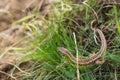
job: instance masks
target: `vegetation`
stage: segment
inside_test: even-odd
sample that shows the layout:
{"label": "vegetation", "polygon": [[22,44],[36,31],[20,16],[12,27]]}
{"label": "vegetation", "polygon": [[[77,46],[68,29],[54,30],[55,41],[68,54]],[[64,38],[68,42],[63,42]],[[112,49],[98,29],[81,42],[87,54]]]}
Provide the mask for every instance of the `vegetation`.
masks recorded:
{"label": "vegetation", "polygon": [[[41,33],[39,33],[38,29],[44,27],[34,23],[35,24],[29,25],[29,23],[24,23],[23,25],[27,28],[32,31],[36,38],[35,39],[32,44],[32,49],[30,49],[31,54],[27,55],[23,59],[28,61],[29,60],[33,61],[33,63],[29,66],[25,68],[23,74],[20,74],[18,77],[19,80],[71,80],[116,80],[120,78],[120,33],[120,11],[117,4],[110,4],[100,3],[94,0],[92,0],[78,4],[73,4],[73,2],[69,0],[64,0],[57,3],[57,4],[53,6],[53,11],[46,17],[45,18],[39,15],[37,11],[36,10],[34,15],[38,18],[43,20],[44,26],[47,26],[47,29],[41,29]],[[96,52],[99,50],[100,46],[100,41],[97,40],[98,44],[96,44],[96,42],[94,38],[95,35],[93,31],[91,30],[90,26],[91,22],[95,19],[99,20],[98,21],[97,27],[101,29],[103,32],[106,38],[107,42],[107,51],[106,51],[104,56],[102,57],[105,59],[105,63],[100,65],[91,64],[86,66],[79,66],[79,69],[78,67],[80,73],[77,73],[77,68],[76,64],[71,63],[69,59],[60,53],[57,49],[59,47],[64,47],[68,49],[75,56],[76,56],[76,52],[75,48],[76,46],[74,37],[73,33],[75,33],[76,38],[79,57],[88,57],[91,53]],[[15,70],[11,70],[11,74],[13,72],[14,75]],[[81,77],[77,78],[78,74]],[[18,23],[21,22],[19,19]],[[106,7],[109,5],[111,7]]]}

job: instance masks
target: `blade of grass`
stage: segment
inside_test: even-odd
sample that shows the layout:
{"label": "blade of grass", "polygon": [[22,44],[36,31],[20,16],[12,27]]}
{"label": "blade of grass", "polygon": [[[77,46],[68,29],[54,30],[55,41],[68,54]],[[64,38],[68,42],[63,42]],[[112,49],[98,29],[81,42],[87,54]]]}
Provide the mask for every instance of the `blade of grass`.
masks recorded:
{"label": "blade of grass", "polygon": [[115,20],[118,31],[119,35],[120,33],[120,25],[118,17],[118,12],[116,6],[114,5],[113,7],[115,16]]}

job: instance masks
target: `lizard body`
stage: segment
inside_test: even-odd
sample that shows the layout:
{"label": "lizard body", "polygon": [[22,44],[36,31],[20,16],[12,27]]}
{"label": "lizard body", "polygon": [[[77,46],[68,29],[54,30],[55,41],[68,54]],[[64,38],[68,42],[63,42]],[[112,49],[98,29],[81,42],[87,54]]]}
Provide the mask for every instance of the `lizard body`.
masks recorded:
{"label": "lizard body", "polygon": [[[107,47],[106,39],[105,39],[104,35],[100,29],[95,29],[95,31],[99,34],[101,42],[101,47],[99,51],[95,54],[90,56],[91,57],[82,58],[78,59],[78,64],[81,65],[87,65],[93,63],[94,63],[103,55],[104,55],[105,52]],[[72,53],[65,48],[63,47],[59,47],[57,48],[59,52],[60,52],[69,58],[70,60],[71,61],[76,64],[77,64],[76,58],[71,54]]]}

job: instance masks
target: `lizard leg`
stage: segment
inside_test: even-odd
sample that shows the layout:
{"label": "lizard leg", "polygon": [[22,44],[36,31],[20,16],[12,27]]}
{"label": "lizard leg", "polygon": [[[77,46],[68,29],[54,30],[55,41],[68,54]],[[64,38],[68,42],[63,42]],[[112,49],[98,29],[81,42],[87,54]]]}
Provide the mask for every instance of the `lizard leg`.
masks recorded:
{"label": "lizard leg", "polygon": [[99,59],[95,61],[96,66],[97,65],[100,65],[104,63],[105,61],[105,59],[101,58],[103,59]]}
{"label": "lizard leg", "polygon": [[93,51],[93,53],[88,56],[90,57],[95,56],[96,55]]}

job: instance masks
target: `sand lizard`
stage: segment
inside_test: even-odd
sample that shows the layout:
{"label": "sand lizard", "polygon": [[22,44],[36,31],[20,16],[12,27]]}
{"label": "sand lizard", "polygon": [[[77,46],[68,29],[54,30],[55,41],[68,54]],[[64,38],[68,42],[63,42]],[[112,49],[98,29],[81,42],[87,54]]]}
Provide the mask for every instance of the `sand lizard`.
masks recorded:
{"label": "sand lizard", "polygon": [[[81,58],[79,59],[78,62],[79,65],[87,65],[93,63],[95,63],[98,59],[99,61],[99,57],[100,59],[102,55],[104,55],[105,52],[107,47],[106,39],[105,39],[104,35],[100,29],[94,29],[96,33],[97,31],[99,35],[101,40],[101,47],[99,51],[95,54],[90,56],[91,57]],[[60,52],[69,58],[71,62],[72,61],[73,63],[77,63],[76,58],[71,54],[72,53],[65,48],[63,47],[59,47],[57,48],[59,52]]]}

